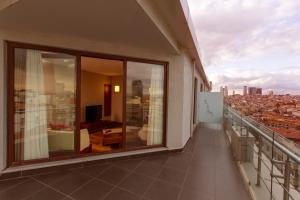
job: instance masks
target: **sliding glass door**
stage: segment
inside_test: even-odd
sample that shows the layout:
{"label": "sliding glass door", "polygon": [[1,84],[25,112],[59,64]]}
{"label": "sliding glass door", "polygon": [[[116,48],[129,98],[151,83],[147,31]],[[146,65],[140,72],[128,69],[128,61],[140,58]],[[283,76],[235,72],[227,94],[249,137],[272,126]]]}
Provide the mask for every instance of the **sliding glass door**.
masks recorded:
{"label": "sliding glass door", "polygon": [[36,50],[16,48],[14,50],[14,138],[14,162],[48,158],[52,156],[68,154],[74,152],[75,116],[76,116],[75,109],[76,67],[76,57],[66,54]]}
{"label": "sliding glass door", "polygon": [[126,148],[132,148],[144,146],[159,145],[163,145],[164,119],[164,85],[165,69],[163,65],[152,64],[128,61],[127,66],[126,110]]}
{"label": "sliding glass door", "polygon": [[[70,158],[89,153],[117,152],[140,148],[160,146],[165,144],[166,79],[167,63],[163,62],[153,61],[123,57],[105,55],[64,49],[19,43],[8,42],[7,54],[8,58],[8,118],[7,122],[8,130],[8,153],[9,165],[18,165]],[[105,89],[108,84],[110,91]]]}

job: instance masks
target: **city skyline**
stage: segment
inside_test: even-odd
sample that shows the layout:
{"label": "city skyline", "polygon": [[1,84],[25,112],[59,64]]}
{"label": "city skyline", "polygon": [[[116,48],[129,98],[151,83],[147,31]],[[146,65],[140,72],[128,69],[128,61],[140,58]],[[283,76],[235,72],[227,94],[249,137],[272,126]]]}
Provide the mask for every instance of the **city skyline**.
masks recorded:
{"label": "city skyline", "polygon": [[243,0],[230,0],[226,1],[216,0],[201,1],[195,0],[188,0],[198,39],[204,67],[208,77],[213,83],[213,91],[219,91],[220,86],[226,85],[230,88],[229,93],[231,95],[234,89],[236,94],[242,94],[244,85],[251,87],[261,87],[266,95],[271,90],[278,94],[300,94],[300,66],[299,62],[300,44],[300,12],[300,1],[294,0],[278,1],[280,0],[269,0],[263,1],[253,0],[249,1]]}
{"label": "city skyline", "polygon": [[[223,93],[224,96],[229,96],[238,94],[239,95],[245,96],[246,95],[253,95],[253,92],[256,94],[263,95],[285,95],[300,96],[299,94],[293,94],[287,93],[285,94],[277,93],[272,90],[270,90],[264,91],[263,88],[259,87],[251,87],[246,85],[241,88],[235,89],[229,88],[229,87],[225,85],[221,85],[218,91],[217,89],[215,92],[219,92]],[[249,91],[254,89],[255,91],[250,92],[252,91]],[[231,93],[228,92],[231,91]]]}

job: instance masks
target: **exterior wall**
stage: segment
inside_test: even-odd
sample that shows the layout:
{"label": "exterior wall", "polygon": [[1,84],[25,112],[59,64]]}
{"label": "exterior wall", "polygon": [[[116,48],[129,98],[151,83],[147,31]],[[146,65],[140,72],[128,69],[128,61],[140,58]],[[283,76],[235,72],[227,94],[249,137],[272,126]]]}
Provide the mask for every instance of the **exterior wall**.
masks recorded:
{"label": "exterior wall", "polygon": [[178,149],[183,147],[190,136],[191,129],[190,128],[192,96],[192,83],[193,77],[192,75],[193,69],[190,61],[186,55],[176,55],[168,53],[164,54],[153,52],[146,49],[139,49],[119,44],[111,44],[99,41],[93,41],[81,38],[75,38],[71,36],[51,35],[39,33],[29,33],[29,32],[1,30],[0,33],[0,79],[1,87],[0,94],[0,104],[2,112],[0,114],[0,170],[5,168],[7,147],[6,142],[6,110],[5,101],[6,97],[5,92],[6,85],[4,73],[5,62],[3,58],[4,40],[15,41],[29,43],[52,46],[71,49],[119,55],[141,58],[160,60],[169,62],[168,87],[167,123],[167,149]]}
{"label": "exterior wall", "polygon": [[[200,121],[199,117],[199,112],[196,111],[199,110],[199,98],[201,84],[203,84],[203,90],[204,88],[204,82],[200,74],[189,55],[185,53],[182,54],[183,62],[183,95],[183,99],[182,108],[183,106],[182,115],[183,119],[182,120],[182,146],[184,146],[188,140],[193,134],[194,131],[196,127]],[[197,78],[197,101],[194,105],[194,87],[196,87],[194,84],[194,79]],[[196,113],[196,122],[195,124],[193,123],[194,109]]]}
{"label": "exterior wall", "polygon": [[199,98],[200,98],[199,96],[200,92],[201,84],[203,84],[203,81],[200,74],[198,70],[195,69],[194,73],[195,79],[196,77],[198,81],[197,82],[197,98],[198,102],[194,105],[197,106],[193,109],[196,109],[196,122],[197,123],[193,124],[193,130],[194,130],[199,122]]}
{"label": "exterior wall", "polygon": [[184,71],[183,72],[183,80],[184,78],[183,85],[183,110],[182,114],[183,118],[182,137],[183,145],[183,147],[190,137],[192,133],[191,126],[192,122],[193,108],[193,101],[194,103],[193,96],[194,96],[193,85],[194,75],[193,77],[194,72],[194,68],[192,60],[191,60],[187,54],[183,53],[183,61],[184,59],[183,67]]}
{"label": "exterior wall", "polygon": [[170,149],[175,149],[182,148],[183,144],[182,139],[182,128],[184,119],[182,114],[183,110],[183,101],[184,97],[183,88],[183,60],[182,56],[174,56],[170,62],[169,73],[168,89],[169,87],[168,94],[168,106],[167,119],[168,117],[167,132],[168,135],[167,140],[167,144]]}

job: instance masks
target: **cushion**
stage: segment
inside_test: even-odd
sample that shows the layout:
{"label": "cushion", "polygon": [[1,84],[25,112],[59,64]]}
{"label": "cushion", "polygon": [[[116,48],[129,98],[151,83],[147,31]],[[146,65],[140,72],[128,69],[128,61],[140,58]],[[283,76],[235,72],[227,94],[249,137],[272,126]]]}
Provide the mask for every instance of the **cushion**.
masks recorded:
{"label": "cushion", "polygon": [[88,129],[81,129],[80,132],[80,151],[82,151],[84,149],[89,147],[90,143],[90,141]]}

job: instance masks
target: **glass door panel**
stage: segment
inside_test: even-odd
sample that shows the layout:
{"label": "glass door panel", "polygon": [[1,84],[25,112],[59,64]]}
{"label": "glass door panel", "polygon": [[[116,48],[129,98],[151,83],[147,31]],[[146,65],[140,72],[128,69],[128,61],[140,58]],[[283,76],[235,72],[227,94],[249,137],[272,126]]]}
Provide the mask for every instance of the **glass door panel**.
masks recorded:
{"label": "glass door panel", "polygon": [[65,154],[74,153],[74,142],[76,110],[76,57],[67,54],[26,49],[16,48],[14,52],[14,142],[15,162],[19,161],[41,159]]}
{"label": "glass door panel", "polygon": [[155,145],[161,145],[163,142],[164,118],[164,78],[165,70],[163,65],[152,64],[136,62],[127,62],[127,75],[126,98],[126,148],[132,148]]}

